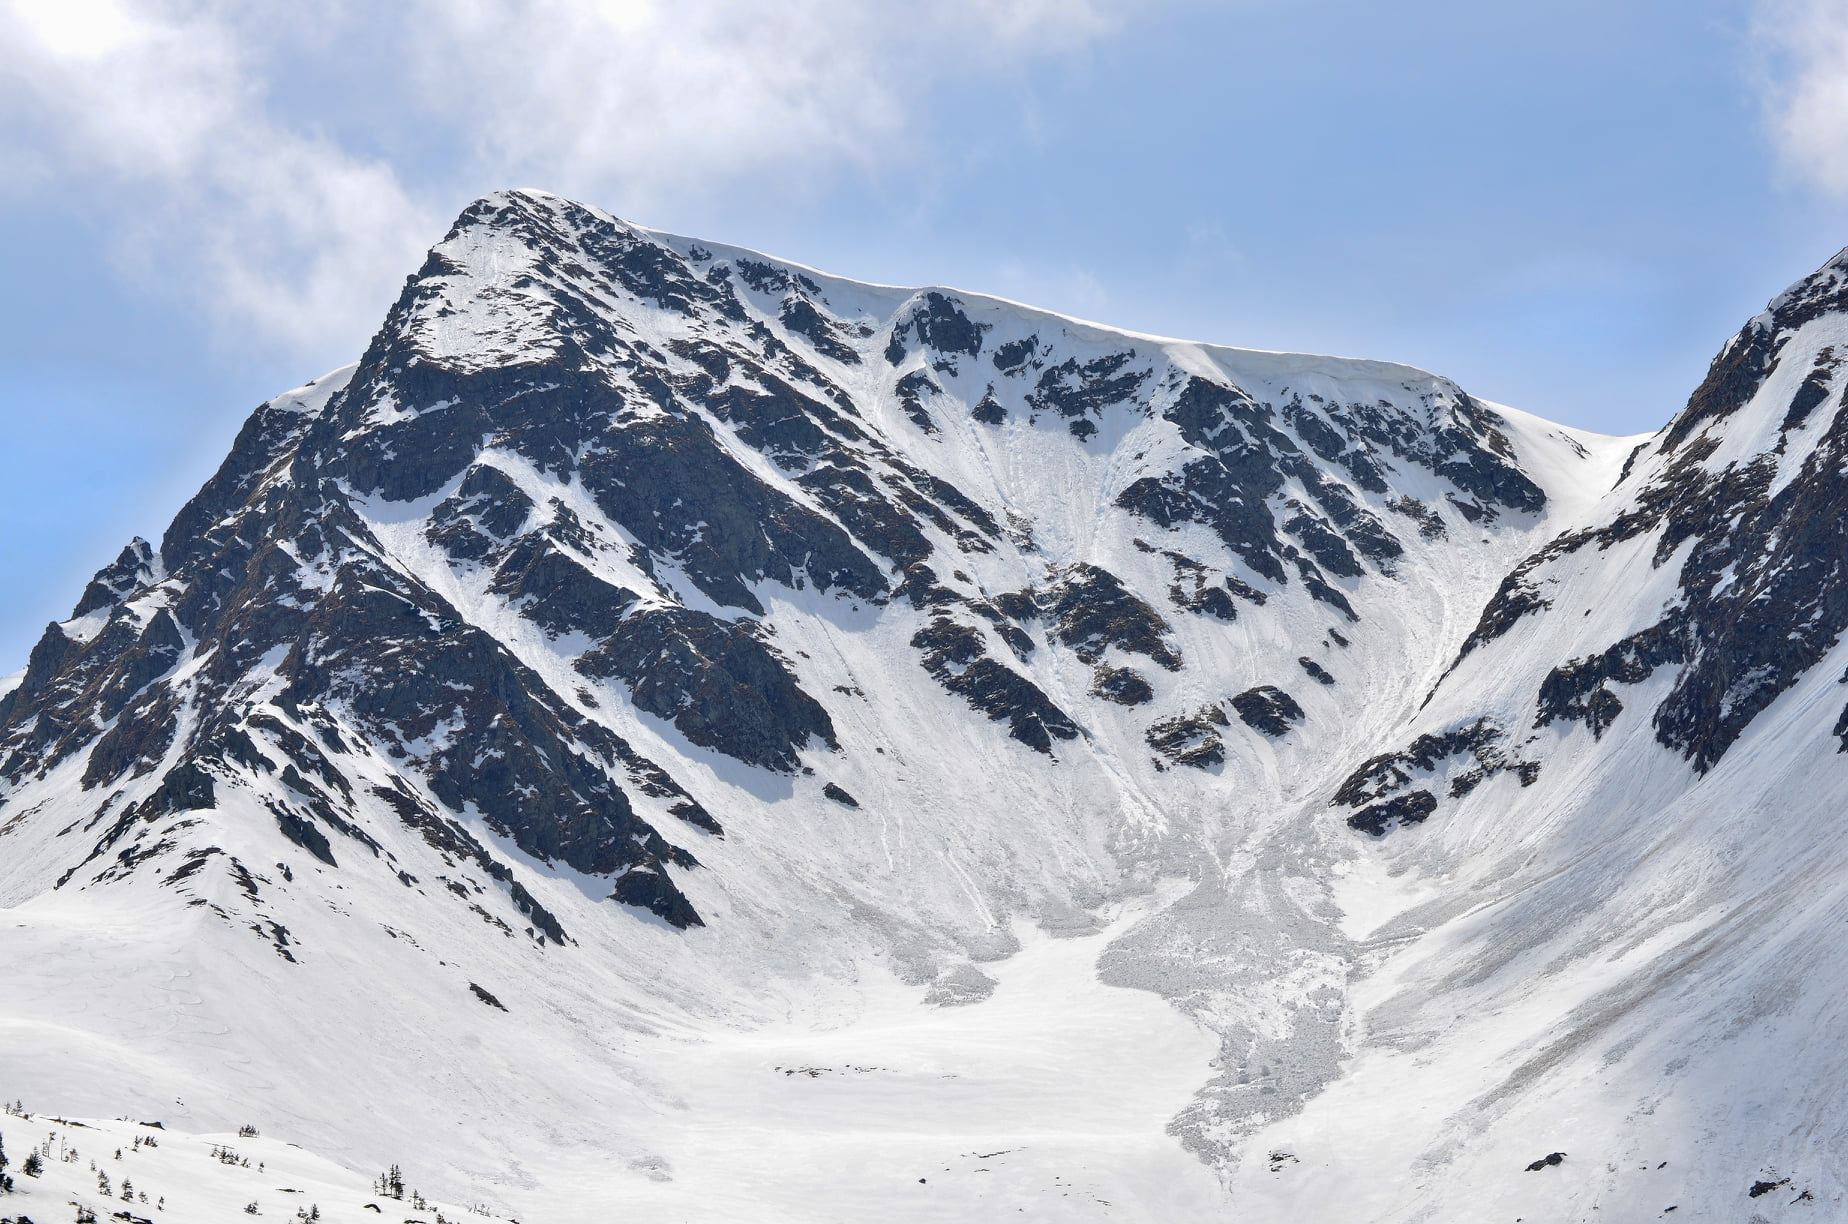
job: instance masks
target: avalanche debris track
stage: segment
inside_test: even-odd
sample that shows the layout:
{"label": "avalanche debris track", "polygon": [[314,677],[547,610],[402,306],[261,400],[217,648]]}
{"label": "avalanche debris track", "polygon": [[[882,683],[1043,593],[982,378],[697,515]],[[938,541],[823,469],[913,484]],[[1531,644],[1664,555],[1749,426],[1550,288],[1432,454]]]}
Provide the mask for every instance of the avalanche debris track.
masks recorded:
{"label": "avalanche debris track", "polygon": [[[1748,323],[1675,423],[1650,439],[1603,439],[1475,399],[1447,379],[1389,363],[1231,349],[1125,333],[968,292],[864,285],[741,250],[650,231],[540,192],[504,192],[473,203],[418,269],[360,361],[261,406],[157,547],[135,540],[0,686],[1,1090],[83,1113],[147,1108],[204,1133],[255,1112],[349,1167],[395,1151],[433,1190],[525,1218],[587,1218],[617,1202],[711,1219],[968,1218],[1016,1207],[1044,1218],[1218,1218],[1430,1220],[1714,1206],[1780,1168],[1818,1204],[1841,1202],[1841,1123],[1805,1085],[1835,1082],[1838,1012],[1844,727],[1841,569],[1844,264],[1837,260]],[[1573,1156],[1529,1178],[1535,1148]]]}

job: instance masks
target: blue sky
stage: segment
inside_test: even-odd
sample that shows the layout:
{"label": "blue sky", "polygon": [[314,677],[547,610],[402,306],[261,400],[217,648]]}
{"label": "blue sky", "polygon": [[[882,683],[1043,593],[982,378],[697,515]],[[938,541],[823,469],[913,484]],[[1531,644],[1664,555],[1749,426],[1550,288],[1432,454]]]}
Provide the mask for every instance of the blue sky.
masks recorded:
{"label": "blue sky", "polygon": [[355,357],[419,254],[474,195],[506,185],[549,187],[661,228],[739,243],[864,279],[982,289],[1129,328],[1242,345],[1389,358],[1451,375],[1476,394],[1589,428],[1624,433],[1655,429],[1682,404],[1719,345],[1775,292],[1848,244],[1848,5],[1839,0],[1559,0],[1524,3],[1148,0],[786,0],[776,5],[677,0],[406,0],[390,7],[312,0],[283,9],[213,0],[0,0],[0,235],[0,674],[18,667],[47,620],[67,615],[87,577],[136,533],[152,539],[222,458],[241,420],[259,401]]}

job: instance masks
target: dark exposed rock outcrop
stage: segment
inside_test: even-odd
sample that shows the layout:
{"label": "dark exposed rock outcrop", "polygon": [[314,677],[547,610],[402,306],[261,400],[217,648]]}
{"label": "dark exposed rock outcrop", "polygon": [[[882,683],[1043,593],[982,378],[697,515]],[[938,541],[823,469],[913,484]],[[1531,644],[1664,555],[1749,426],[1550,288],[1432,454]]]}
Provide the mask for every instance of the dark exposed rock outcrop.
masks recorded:
{"label": "dark exposed rock outcrop", "polygon": [[1149,746],[1171,763],[1201,769],[1209,769],[1222,765],[1226,759],[1223,739],[1219,732],[1230,724],[1222,706],[1214,704],[1205,706],[1193,712],[1174,715],[1151,724],[1144,737]]}
{"label": "dark exposed rock outcrop", "polygon": [[924,667],[938,682],[994,721],[1006,721],[1011,737],[1042,753],[1051,753],[1053,739],[1074,740],[1081,734],[1077,724],[1026,677],[988,656],[981,631],[941,617],[912,637],[911,645],[923,652]]}
{"label": "dark exposed rock outcrop", "polygon": [[1305,716],[1301,708],[1288,693],[1274,686],[1262,685],[1247,690],[1233,697],[1229,703],[1242,721],[1247,725],[1271,737],[1282,737],[1303,721]]}

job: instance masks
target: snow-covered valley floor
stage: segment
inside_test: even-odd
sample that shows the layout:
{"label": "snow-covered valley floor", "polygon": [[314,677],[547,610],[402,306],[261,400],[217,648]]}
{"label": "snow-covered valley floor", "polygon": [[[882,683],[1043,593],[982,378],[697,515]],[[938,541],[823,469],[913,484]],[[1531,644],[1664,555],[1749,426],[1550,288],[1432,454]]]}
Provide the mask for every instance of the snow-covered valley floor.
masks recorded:
{"label": "snow-covered valley floor", "polygon": [[[1020,953],[986,969],[999,982],[994,995],[976,1007],[920,1007],[917,989],[890,979],[864,981],[863,1012],[835,1027],[806,1023],[717,1036],[667,1052],[660,1064],[663,1078],[683,1089],[683,1113],[666,1121],[656,1138],[677,1179],[700,1189],[697,1219],[752,1221],[1201,1219],[1223,1200],[1214,1176],[1164,1131],[1207,1075],[1218,1044],[1156,994],[1101,984],[1094,966],[1106,943],[1137,915],[1131,912],[1097,935],[1059,939],[1022,926]],[[664,1181],[644,1214],[665,1220],[687,1205],[687,1190]]]}
{"label": "snow-covered valley floor", "polygon": [[[643,1059],[674,1092],[645,1129],[659,1161],[642,1170],[612,1150],[606,1167],[571,1160],[572,1168],[533,1169],[538,1185],[496,1206],[495,1216],[554,1221],[622,1219],[761,1222],[1169,1219],[1207,1219],[1225,1200],[1213,1173],[1166,1133],[1167,1124],[1211,1073],[1217,1041],[1154,993],[1102,984],[1095,968],[1104,947],[1157,903],[1149,898],[1091,935],[1059,938],[1021,924],[1019,953],[984,969],[998,984],[979,1006],[921,1006],[922,991],[873,966],[844,999],[785,1022],[749,1030],[723,1026],[644,1038]],[[249,1219],[248,1203],[270,1218],[318,1207],[323,1220],[455,1218],[464,1209],[444,1204],[418,1214],[381,1201],[370,1181],[400,1153],[379,1153],[378,1170],[348,1169],[295,1148],[259,1118],[260,1139],[144,1128],[140,1119],[59,1124],[39,1115],[0,1119],[15,1174],[33,1144],[52,1144],[41,1178],[16,1177],[19,1193],[0,1200],[0,1214],[61,1221],[80,1203],[106,1219],[119,1212],[208,1224]],[[101,1197],[92,1160],[118,1193],[125,1175],[150,1204]],[[406,1134],[402,1148],[413,1185],[422,1137]],[[252,1165],[222,1163],[210,1153],[223,1144]],[[156,1136],[159,1148],[135,1148],[135,1136]],[[81,1159],[61,1162],[56,1153],[75,1146]]]}

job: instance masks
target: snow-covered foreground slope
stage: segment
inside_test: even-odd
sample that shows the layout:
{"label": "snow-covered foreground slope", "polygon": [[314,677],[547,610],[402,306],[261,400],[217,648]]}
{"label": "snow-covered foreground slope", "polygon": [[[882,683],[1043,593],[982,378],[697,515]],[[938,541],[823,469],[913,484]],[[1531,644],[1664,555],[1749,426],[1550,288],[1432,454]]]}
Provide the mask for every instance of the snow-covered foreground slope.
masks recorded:
{"label": "snow-covered foreground slope", "polygon": [[[388,1169],[372,1180],[247,1127],[220,1134],[177,1133],[158,1119],[78,1119],[10,1111],[0,1117],[0,1135],[14,1171],[14,1192],[0,1198],[9,1221],[120,1220],[125,1221],[180,1220],[214,1224],[265,1217],[332,1221],[386,1219],[427,1224],[488,1217],[483,1205],[432,1201],[412,1186],[392,1183]],[[35,1173],[20,1172],[34,1153],[39,1157]]]}
{"label": "snow-covered foreground slope", "polygon": [[418,273],[361,361],[262,406],[159,547],[131,544],[0,689],[0,1094],[70,1116],[145,1116],[208,1135],[246,1123],[369,1177],[392,1161],[426,1192],[531,1221],[634,1213],[702,1220],[1045,1219],[1464,1220],[1770,1212],[1773,1182],[1798,1211],[1841,1207],[1834,1043],[1842,669],[1835,334],[1847,328],[1834,264],[1747,326],[1674,426],[1648,439],[1602,439],[1473,399],[1448,380],[1390,363],[1252,352],[1126,334],[969,293],[879,287],[635,227],[549,196],[510,192],[472,205]]}
{"label": "snow-covered foreground slope", "polygon": [[[636,1215],[689,1211],[689,1187],[696,1187],[700,1219],[793,1220],[897,1215],[925,1219],[965,1219],[1024,1208],[1039,1219],[1097,1219],[1110,1212],[1148,1218],[1183,1218],[1210,1210],[1220,1197],[1213,1175],[1163,1134],[1164,1123],[1184,1104],[1215,1050],[1209,1036],[1152,995],[1101,985],[1093,965],[1109,931],[1062,940],[1025,930],[1023,951],[998,968],[999,988],[982,1008],[921,1007],[917,992],[890,980],[870,982],[854,1014],[787,1019],[745,1032],[725,1027],[637,1038],[632,1046],[679,1095],[670,1110],[654,1112],[643,1180],[630,1182],[596,1158],[556,1159],[549,1135],[523,1136],[489,1119],[483,1128],[539,1181],[519,1210],[523,1219],[594,1218],[598,1208]],[[364,1204],[384,1202],[368,1179],[268,1138],[176,1133],[168,1120],[157,1133],[159,1157],[131,1145],[138,1123],[88,1120],[76,1131],[46,1118],[4,1118],[0,1127],[16,1169],[33,1142],[52,1143],[46,1177],[15,1180],[30,1196],[7,1201],[6,1209],[41,1220],[63,1218],[74,1200],[108,1217],[124,1205],[100,1199],[94,1161],[119,1197],[125,1175],[149,1202],[126,1207],[143,1216],[163,1198],[169,1218],[215,1222],[240,1218],[253,1200],[264,1215],[289,1215],[314,1203],[328,1221],[363,1219]],[[383,1136],[379,1172],[410,1155],[415,1169],[448,1136]],[[15,1028],[7,1045],[13,1057],[60,1060],[72,1054],[38,1045]],[[422,1219],[462,1214],[449,1203],[433,1203]],[[163,1118],[192,1113],[178,1096],[164,1105]],[[220,1167],[222,1146],[252,1163]],[[77,1149],[75,1168],[55,1157],[62,1145]]]}

